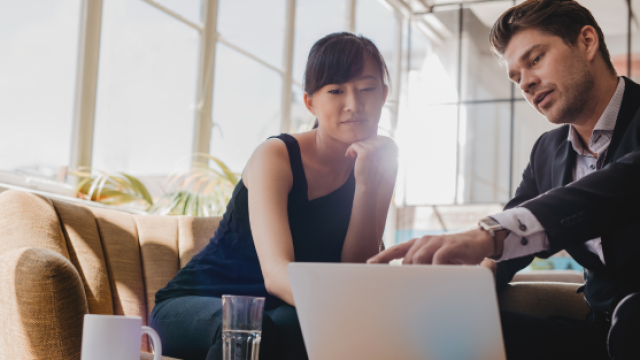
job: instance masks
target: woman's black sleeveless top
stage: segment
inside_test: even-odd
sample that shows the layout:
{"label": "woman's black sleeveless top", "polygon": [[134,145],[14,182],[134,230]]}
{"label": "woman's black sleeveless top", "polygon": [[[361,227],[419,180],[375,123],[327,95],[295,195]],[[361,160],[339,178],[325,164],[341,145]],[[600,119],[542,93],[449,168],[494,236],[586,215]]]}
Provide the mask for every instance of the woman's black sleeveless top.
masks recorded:
{"label": "woman's black sleeveless top", "polygon": [[[235,188],[222,220],[212,239],[165,287],[156,293],[156,304],[166,299],[185,296],[211,296],[220,297],[224,294],[238,295],[263,296],[267,298],[265,308],[271,308],[284,304],[281,300],[270,295],[266,290],[250,227],[250,218],[248,208],[248,190],[241,179]],[[273,137],[284,141],[288,151],[293,178],[293,185],[288,197],[288,216],[292,237],[296,262],[340,262],[342,249],[348,228],[352,209],[355,190],[355,178],[353,172],[343,186],[328,195],[309,201],[307,183],[301,158],[300,148],[296,139],[286,133]]]}

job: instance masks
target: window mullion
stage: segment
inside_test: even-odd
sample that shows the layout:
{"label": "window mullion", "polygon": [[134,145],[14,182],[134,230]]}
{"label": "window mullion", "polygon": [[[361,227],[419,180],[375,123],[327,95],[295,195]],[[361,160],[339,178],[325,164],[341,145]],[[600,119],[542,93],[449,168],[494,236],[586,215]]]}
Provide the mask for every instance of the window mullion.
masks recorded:
{"label": "window mullion", "polygon": [[346,27],[346,31],[348,32],[355,33],[356,23],[356,8],[357,0],[347,0]]}
{"label": "window mullion", "polygon": [[201,34],[199,70],[197,82],[196,109],[193,131],[193,146],[192,148],[194,153],[209,153],[211,133],[211,129],[213,125],[212,114],[215,61],[217,38],[217,28],[218,0],[203,0],[202,13],[203,30]]}
{"label": "window mullion", "polygon": [[72,127],[70,169],[76,169],[82,166],[91,168],[92,162],[94,126],[95,116],[99,59],[103,0],[85,0],[82,2],[78,48],[78,56],[73,121]]}
{"label": "window mullion", "polygon": [[394,8],[394,14],[396,18],[394,55],[393,53],[395,67],[394,72],[391,76],[390,82],[391,86],[390,90],[392,110],[391,125],[391,129],[390,133],[393,138],[398,125],[399,115],[399,109],[402,69],[401,65],[402,59],[402,37],[403,19],[402,15],[398,10]]}
{"label": "window mullion", "polygon": [[282,93],[281,100],[281,132],[286,133],[291,132],[291,106],[293,99],[292,88],[293,78],[292,80],[295,25],[296,0],[287,0],[286,16],[285,39],[284,44]]}

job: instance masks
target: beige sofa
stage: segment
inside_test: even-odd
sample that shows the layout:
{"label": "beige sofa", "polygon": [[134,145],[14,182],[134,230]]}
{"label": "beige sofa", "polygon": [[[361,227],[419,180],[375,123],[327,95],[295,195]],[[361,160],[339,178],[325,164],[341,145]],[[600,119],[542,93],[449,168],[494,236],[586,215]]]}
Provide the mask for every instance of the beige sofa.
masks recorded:
{"label": "beige sofa", "polygon": [[[13,190],[0,193],[0,359],[24,359],[71,360],[80,358],[83,314],[102,314],[140,316],[145,324],[154,305],[154,295],[209,241],[221,218],[206,218],[135,215],[122,212],[50,199],[29,193]],[[588,310],[580,294],[574,293],[579,284],[527,283],[516,283],[500,295],[500,305],[502,309],[539,315],[561,315],[584,318]],[[143,339],[140,358],[148,358],[151,349],[147,339]]]}

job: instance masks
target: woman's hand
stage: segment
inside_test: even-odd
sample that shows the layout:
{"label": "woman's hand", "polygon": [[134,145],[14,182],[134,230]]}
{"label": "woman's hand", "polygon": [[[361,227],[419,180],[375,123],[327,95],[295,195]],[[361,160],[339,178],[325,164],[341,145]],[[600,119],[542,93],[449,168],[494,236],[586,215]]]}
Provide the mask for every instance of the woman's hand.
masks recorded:
{"label": "woman's hand", "polygon": [[354,143],[348,148],[345,156],[354,157],[356,160],[354,172],[357,183],[369,185],[373,187],[377,186],[379,178],[388,173],[394,175],[397,168],[398,148],[394,140],[385,136],[377,136]]}

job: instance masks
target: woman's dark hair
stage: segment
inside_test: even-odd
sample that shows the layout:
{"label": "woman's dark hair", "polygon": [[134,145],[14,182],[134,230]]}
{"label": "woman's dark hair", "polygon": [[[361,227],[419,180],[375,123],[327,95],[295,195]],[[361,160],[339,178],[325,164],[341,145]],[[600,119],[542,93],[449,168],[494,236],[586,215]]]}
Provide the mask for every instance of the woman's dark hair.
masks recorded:
{"label": "woman's dark hair", "polygon": [[[385,84],[389,82],[389,74],[384,60],[379,50],[370,39],[347,32],[329,34],[314,44],[310,51],[306,67],[304,79],[304,90],[310,97],[324,86],[331,84],[344,84],[359,76],[363,73],[365,63],[367,59],[373,60],[379,69],[381,79]],[[318,128],[318,120],[316,119],[313,129]]]}
{"label": "woman's dark hair", "polygon": [[568,46],[575,46],[583,26],[591,25],[596,31],[599,39],[599,50],[606,65],[612,73],[617,74],[611,61],[609,52],[605,43],[603,32],[590,11],[576,1],[570,0],[528,0],[511,8],[501,15],[492,28],[490,36],[490,43],[494,52],[500,56],[503,55],[512,37],[520,31],[533,28],[561,38]]}

